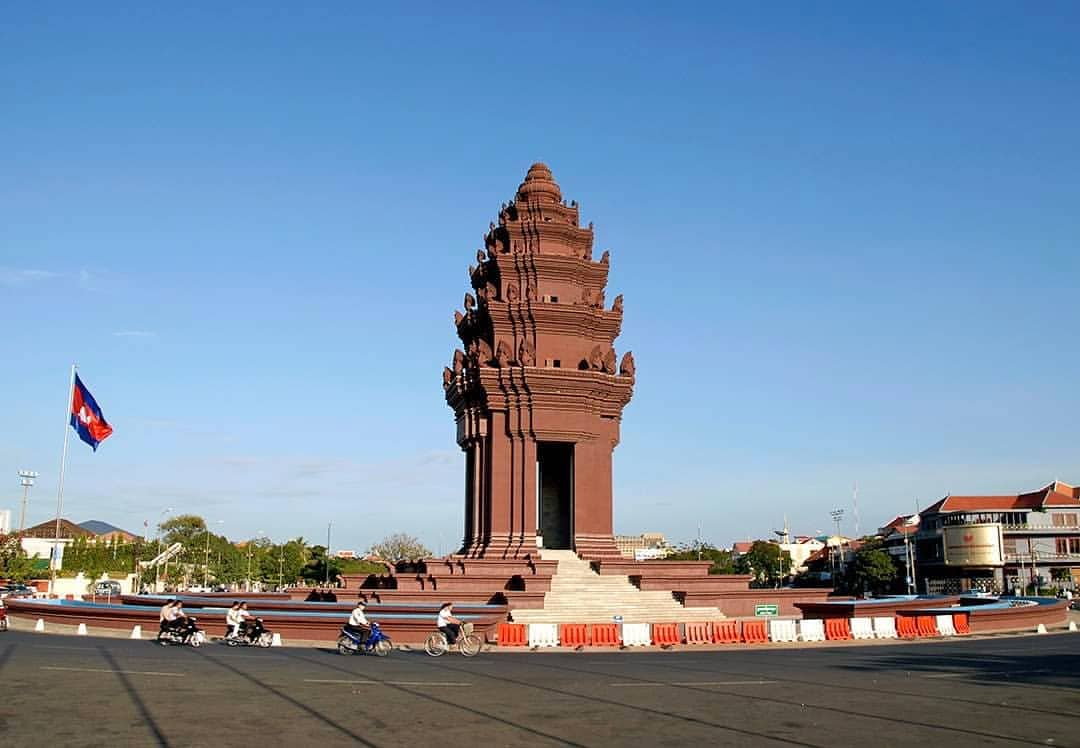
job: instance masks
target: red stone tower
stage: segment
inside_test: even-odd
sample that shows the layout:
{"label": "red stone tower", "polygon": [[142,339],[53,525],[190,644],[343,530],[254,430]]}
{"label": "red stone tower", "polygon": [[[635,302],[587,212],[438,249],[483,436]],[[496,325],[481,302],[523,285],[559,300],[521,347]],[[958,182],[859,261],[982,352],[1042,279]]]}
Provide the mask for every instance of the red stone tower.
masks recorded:
{"label": "red stone tower", "polygon": [[446,400],[455,413],[458,443],[466,454],[464,555],[476,557],[516,557],[536,551],[538,534],[545,548],[573,549],[585,557],[617,557],[612,528],[612,453],[618,442],[622,409],[631,399],[635,373],[632,355],[626,352],[617,369],[613,345],[622,325],[622,296],[606,310],[604,300],[609,264],[608,251],[597,262],[592,259],[593,227],[581,228],[577,202],[566,203],[547,166],[534,163],[510,204],[505,204],[483,238],[485,249],[477,251],[478,265],[469,268],[472,291],[465,294],[464,314],[455,311],[455,323],[465,351],[458,350],[443,375]]}

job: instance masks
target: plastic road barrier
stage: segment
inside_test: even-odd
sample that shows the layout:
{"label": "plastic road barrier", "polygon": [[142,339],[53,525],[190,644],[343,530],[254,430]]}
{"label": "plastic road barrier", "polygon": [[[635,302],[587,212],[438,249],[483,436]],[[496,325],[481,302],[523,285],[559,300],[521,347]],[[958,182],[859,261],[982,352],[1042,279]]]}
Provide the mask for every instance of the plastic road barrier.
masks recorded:
{"label": "plastic road barrier", "polygon": [[821,642],[826,640],[824,625],[823,619],[804,619],[799,622],[799,635],[803,642]]}
{"label": "plastic road barrier", "polygon": [[796,642],[798,637],[797,633],[795,620],[789,619],[773,619],[768,622],[769,632],[769,637],[772,642]]}
{"label": "plastic road barrier", "polygon": [[941,614],[936,616],[936,627],[938,632],[943,636],[955,636],[957,633],[954,627],[951,614]]}
{"label": "plastic road barrier", "polygon": [[526,646],[526,628],[524,624],[500,623],[497,630],[497,642],[499,646]]}
{"label": "plastic road barrier", "polygon": [[850,630],[852,638],[858,640],[874,639],[874,633],[872,621],[869,617],[855,617],[850,620]]}
{"label": "plastic road barrier", "polygon": [[628,647],[635,646],[649,646],[652,642],[650,634],[650,626],[646,623],[628,623],[622,625],[622,637],[623,645]]}
{"label": "plastic road barrier", "polygon": [[873,628],[875,636],[879,639],[894,639],[898,638],[895,619],[892,617],[873,617]]}
{"label": "plastic road barrier", "polygon": [[711,622],[694,622],[685,624],[686,644],[705,644],[712,643],[713,639],[713,628]]}
{"label": "plastic road barrier", "polygon": [[536,648],[555,647],[559,646],[559,636],[558,625],[553,623],[534,623],[528,625],[528,644],[530,648]]}
{"label": "plastic road barrier", "polygon": [[588,628],[587,624],[559,624],[559,640],[562,647],[574,647],[588,645],[590,642]]}
{"label": "plastic road barrier", "polygon": [[744,621],[742,625],[742,634],[744,642],[753,644],[758,643],[768,643],[768,636],[765,621]]}
{"label": "plastic road barrier", "polygon": [[713,639],[714,643],[737,643],[743,640],[738,629],[738,623],[735,621],[722,621],[714,623],[713,628],[714,635]]}
{"label": "plastic road barrier", "polygon": [[661,624],[653,624],[652,629],[653,643],[660,646],[670,646],[682,643],[682,638],[677,623],[663,623]]}
{"label": "plastic road barrier", "polygon": [[916,626],[916,618],[911,616],[898,616],[895,618],[896,628],[900,639],[912,639],[918,637],[918,632]]}
{"label": "plastic road barrier", "polygon": [[591,624],[591,642],[593,646],[603,646],[618,647],[622,643],[620,638],[617,624],[613,623],[606,623],[602,624]]}
{"label": "plastic road barrier", "polygon": [[825,629],[826,639],[831,641],[838,640],[850,640],[852,637],[849,625],[848,619],[825,619]]}
{"label": "plastic road barrier", "polygon": [[936,620],[934,616],[931,615],[927,616],[916,616],[916,625],[918,636],[923,637],[935,637],[939,635],[936,626]]}
{"label": "plastic road barrier", "polygon": [[954,631],[955,630],[957,634],[963,635],[970,634],[969,621],[968,613],[955,613],[952,615]]}

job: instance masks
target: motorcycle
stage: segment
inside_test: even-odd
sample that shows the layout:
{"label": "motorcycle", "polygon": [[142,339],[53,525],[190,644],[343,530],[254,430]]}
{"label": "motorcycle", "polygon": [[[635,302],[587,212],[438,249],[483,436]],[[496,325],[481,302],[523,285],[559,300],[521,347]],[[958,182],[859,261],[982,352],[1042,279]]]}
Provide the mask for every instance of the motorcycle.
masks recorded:
{"label": "motorcycle", "polygon": [[261,618],[254,618],[250,624],[242,624],[236,634],[229,634],[222,640],[229,646],[257,646],[266,648],[272,646],[273,634],[265,628]]}
{"label": "motorcycle", "polygon": [[343,626],[337,644],[339,653],[343,655],[364,654],[373,654],[379,657],[384,657],[389,654],[393,647],[391,639],[382,632],[377,623],[371,622],[370,631],[365,641],[361,642],[360,634],[352,632]]}
{"label": "motorcycle", "polygon": [[1,600],[0,603],[0,632],[7,631],[8,629],[8,623],[6,609]]}
{"label": "motorcycle", "polygon": [[186,617],[177,625],[161,631],[158,636],[157,642],[164,646],[171,644],[176,645],[189,645],[193,647],[199,647],[205,642],[205,633],[196,626],[196,617]]}

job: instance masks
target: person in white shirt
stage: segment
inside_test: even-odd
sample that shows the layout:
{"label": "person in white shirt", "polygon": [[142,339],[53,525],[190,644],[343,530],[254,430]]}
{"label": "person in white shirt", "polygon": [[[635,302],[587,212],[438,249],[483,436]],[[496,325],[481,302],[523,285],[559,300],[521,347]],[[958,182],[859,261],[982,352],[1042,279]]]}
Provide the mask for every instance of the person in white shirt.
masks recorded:
{"label": "person in white shirt", "polygon": [[240,613],[240,603],[237,601],[234,602],[226,614],[227,634],[229,638],[235,637],[238,633],[241,620]]}
{"label": "person in white shirt", "polygon": [[361,644],[365,643],[371,630],[369,622],[365,614],[365,604],[363,600],[358,600],[351,614],[348,622],[345,626],[346,631],[360,636]]}
{"label": "person in white shirt", "polygon": [[165,631],[173,626],[177,618],[174,606],[175,600],[169,599],[161,608],[159,612],[159,629],[158,640],[160,641],[162,635]]}
{"label": "person in white shirt", "polygon": [[460,633],[462,621],[453,615],[452,608],[454,603],[450,602],[446,602],[441,607],[438,613],[437,620],[437,625],[439,629],[446,637],[448,644],[453,645]]}

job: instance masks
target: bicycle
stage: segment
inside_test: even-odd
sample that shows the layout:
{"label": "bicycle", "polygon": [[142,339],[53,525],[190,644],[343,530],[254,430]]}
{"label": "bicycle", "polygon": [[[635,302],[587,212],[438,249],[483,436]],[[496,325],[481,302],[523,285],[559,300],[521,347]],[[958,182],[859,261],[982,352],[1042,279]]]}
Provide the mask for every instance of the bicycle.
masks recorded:
{"label": "bicycle", "polygon": [[[473,623],[466,622],[461,625],[461,631],[456,646],[464,657],[473,657],[480,652],[482,647],[482,638],[477,634],[473,633]],[[438,657],[448,652],[452,647],[442,631],[435,631],[428,636],[425,642],[425,650],[429,656]]]}

